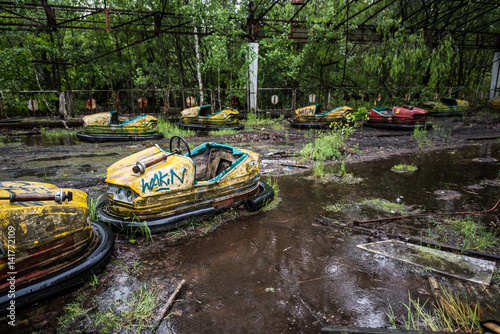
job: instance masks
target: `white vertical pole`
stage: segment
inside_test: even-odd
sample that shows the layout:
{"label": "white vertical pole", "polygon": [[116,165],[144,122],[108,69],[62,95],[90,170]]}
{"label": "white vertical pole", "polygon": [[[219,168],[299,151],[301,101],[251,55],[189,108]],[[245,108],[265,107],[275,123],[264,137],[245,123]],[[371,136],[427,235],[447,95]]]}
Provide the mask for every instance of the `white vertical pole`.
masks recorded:
{"label": "white vertical pole", "polygon": [[489,98],[491,99],[499,95],[500,93],[500,52],[494,52],[492,69],[491,74],[490,89]]}
{"label": "white vertical pole", "polygon": [[251,51],[249,57],[253,57],[252,61],[249,65],[247,91],[248,89],[248,103],[249,107],[253,112],[257,112],[257,102],[258,80],[258,64],[259,46],[258,42],[251,42],[250,47]]}

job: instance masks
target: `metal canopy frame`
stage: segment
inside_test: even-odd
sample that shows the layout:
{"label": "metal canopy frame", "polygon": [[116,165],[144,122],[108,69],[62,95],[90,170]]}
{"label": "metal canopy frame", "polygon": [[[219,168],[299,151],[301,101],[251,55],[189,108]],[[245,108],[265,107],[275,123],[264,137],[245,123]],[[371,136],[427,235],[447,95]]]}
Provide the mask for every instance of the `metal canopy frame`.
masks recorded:
{"label": "metal canopy frame", "polygon": [[[456,38],[458,48],[489,49],[500,50],[500,31],[490,31],[493,24],[500,22],[500,5],[490,0],[376,0],[352,13],[350,9],[355,4],[360,4],[361,0],[347,0],[341,9],[344,19],[330,29],[344,31],[344,39],[356,43],[380,42],[383,38],[376,31],[377,26],[372,21],[390,6],[399,6],[403,28],[411,32],[423,31],[428,40],[438,39],[441,34],[450,34]],[[210,17],[205,21],[203,26],[195,24],[191,17],[166,11],[168,0],[164,0],[162,9],[158,11],[73,6],[49,4],[48,0],[40,0],[39,3],[25,3],[21,5],[8,1],[0,1],[0,30],[55,31],[59,29],[78,29],[142,33],[141,38],[125,46],[93,58],[77,65],[85,63],[150,39],[162,34],[207,36],[214,33],[214,28],[210,26]],[[304,0],[290,18],[278,19],[266,18],[277,4],[281,4],[287,0],[261,0],[249,2],[249,14],[246,22],[242,22],[242,39],[253,41],[285,33],[298,42],[307,42],[308,36],[305,21],[296,19],[311,0]],[[488,23],[473,21],[481,16],[488,15],[499,16]],[[362,14],[368,17],[353,29],[350,21]],[[459,9],[465,6],[471,9],[464,15]],[[290,30],[284,31],[283,23],[289,23]],[[63,61],[57,64],[70,65]]]}

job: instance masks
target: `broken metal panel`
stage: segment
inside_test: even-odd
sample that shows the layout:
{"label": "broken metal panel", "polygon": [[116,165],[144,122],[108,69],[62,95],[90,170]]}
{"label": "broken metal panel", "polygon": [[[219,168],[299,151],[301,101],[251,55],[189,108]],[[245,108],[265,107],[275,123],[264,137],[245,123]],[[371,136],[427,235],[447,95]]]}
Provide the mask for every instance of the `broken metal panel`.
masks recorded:
{"label": "broken metal panel", "polygon": [[375,242],[356,246],[359,248],[416,265],[447,275],[487,285],[489,285],[495,268],[495,262],[479,259],[458,254],[454,254],[430,248],[407,243],[395,240],[386,240],[388,241]]}

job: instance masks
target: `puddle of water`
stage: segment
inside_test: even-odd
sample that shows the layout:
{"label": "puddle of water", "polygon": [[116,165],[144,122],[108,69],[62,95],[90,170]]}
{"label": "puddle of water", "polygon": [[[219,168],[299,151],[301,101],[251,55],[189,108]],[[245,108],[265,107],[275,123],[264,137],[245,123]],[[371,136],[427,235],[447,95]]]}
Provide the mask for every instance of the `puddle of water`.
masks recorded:
{"label": "puddle of water", "polygon": [[[499,164],[474,161],[478,151],[476,147],[453,152],[441,151],[432,153],[396,157],[381,161],[356,164],[348,167],[348,171],[366,180],[359,185],[345,185],[332,182],[323,184],[295,176],[278,177],[282,201],[276,209],[240,219],[224,226],[202,239],[194,240],[176,249],[183,277],[194,282],[190,287],[197,301],[187,299],[184,311],[188,312],[190,320],[177,323],[177,333],[199,332],[204,323],[211,325],[200,332],[220,331],[266,331],[271,328],[287,331],[314,332],[319,330],[317,323],[332,324],[343,326],[390,327],[386,314],[390,302],[396,313],[405,314],[406,310],[399,301],[407,302],[409,292],[413,298],[428,299],[422,293],[428,286],[426,275],[401,262],[392,259],[376,257],[355,247],[369,240],[366,236],[314,226],[314,218],[323,215],[331,218],[352,221],[352,214],[327,212],[323,209],[325,205],[338,202],[350,203],[359,202],[366,198],[383,198],[394,201],[400,196],[408,204],[420,207],[426,212],[446,211],[483,210],[487,197],[493,205],[498,194],[487,187],[472,194],[463,191],[470,185],[485,179],[498,177]],[[436,198],[432,192],[447,186],[464,194],[459,199],[445,202]],[[399,163],[414,163],[420,168],[410,176],[392,173],[389,168]]]}
{"label": "puddle of water", "polygon": [[[101,302],[99,305],[100,310],[105,310],[112,306],[116,302],[120,300],[126,300],[132,294],[134,290],[139,284],[138,280],[127,273],[122,273],[117,275],[113,281],[113,284],[109,288],[104,291],[100,297]],[[119,306],[119,310],[124,307],[123,305]]]}
{"label": "puddle of water", "polygon": [[[358,198],[369,197],[375,189],[378,197],[395,202],[399,196],[404,204],[425,206],[427,212],[437,212],[483,210],[493,206],[497,199],[492,187],[487,187],[487,191],[479,193],[480,189],[473,191],[468,187],[477,184],[482,180],[493,179],[497,178],[500,167],[499,162],[487,163],[475,160],[482,151],[481,146],[473,145],[451,151],[444,150],[431,153],[424,153],[398,156],[374,162],[355,164],[348,167],[348,171],[363,178],[364,182],[356,189],[355,202]],[[397,174],[390,172],[390,168],[397,164],[414,164],[419,169],[411,174]],[[500,144],[490,149],[491,157],[498,159]],[[451,201],[443,201],[440,195],[443,192],[456,194],[450,197]]]}
{"label": "puddle of water", "polygon": [[[348,172],[364,179],[362,183],[351,185],[333,182],[323,183],[308,179],[303,175],[277,177],[281,201],[274,209],[240,217],[202,237],[187,239],[166,250],[159,239],[135,253],[137,262],[150,264],[141,271],[141,279],[149,279],[161,282],[177,276],[186,279],[186,292],[174,305],[173,311],[182,311],[181,315],[173,315],[168,319],[175,324],[173,333],[254,332],[321,332],[321,324],[333,324],[341,326],[390,327],[385,314],[390,303],[396,314],[406,314],[406,310],[400,302],[408,302],[408,295],[425,300],[429,297],[421,291],[428,288],[427,275],[399,261],[374,255],[357,248],[357,245],[369,242],[369,236],[318,225],[314,218],[323,216],[348,222],[374,218],[380,212],[353,207],[340,212],[325,211],[325,205],[337,203],[361,203],[364,199],[379,198],[394,202],[399,197],[404,203],[429,212],[484,210],[492,206],[498,198],[498,187],[485,185],[481,188],[469,188],[485,180],[498,178],[499,163],[491,160],[474,160],[479,157],[500,159],[497,144],[485,149],[477,144],[463,149],[400,156],[378,161],[348,165]],[[390,171],[393,166],[401,163],[417,165],[418,170],[411,174],[396,174]],[[438,199],[434,193],[439,190],[456,191],[462,195],[458,198],[448,200]],[[109,297],[116,299],[127,290],[127,282],[119,283]],[[405,227],[412,233],[421,229],[421,221],[409,221]],[[59,297],[62,304],[67,301],[64,297]]]}
{"label": "puddle of water", "polygon": [[65,134],[54,136],[47,136],[39,134],[34,135],[30,135],[8,136],[3,137],[3,143],[6,144],[13,143],[20,144],[28,146],[36,147],[57,146],[64,146],[75,145],[76,135],[74,134]]}

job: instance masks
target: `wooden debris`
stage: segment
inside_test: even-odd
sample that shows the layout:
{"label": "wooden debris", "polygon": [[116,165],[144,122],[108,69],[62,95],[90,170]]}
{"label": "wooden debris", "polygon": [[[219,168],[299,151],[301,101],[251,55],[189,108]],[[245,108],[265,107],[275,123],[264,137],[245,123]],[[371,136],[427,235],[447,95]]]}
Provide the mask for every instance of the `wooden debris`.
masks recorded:
{"label": "wooden debris", "polygon": [[179,292],[182,288],[185,283],[185,282],[184,278],[178,285],[174,291],[169,298],[167,302],[160,310],[158,314],[153,323],[154,323],[154,327],[151,333],[155,333],[161,322],[165,316],[166,313],[172,304],[176,297]]}

